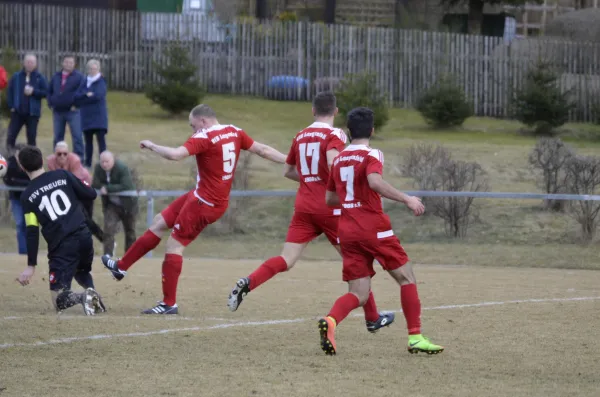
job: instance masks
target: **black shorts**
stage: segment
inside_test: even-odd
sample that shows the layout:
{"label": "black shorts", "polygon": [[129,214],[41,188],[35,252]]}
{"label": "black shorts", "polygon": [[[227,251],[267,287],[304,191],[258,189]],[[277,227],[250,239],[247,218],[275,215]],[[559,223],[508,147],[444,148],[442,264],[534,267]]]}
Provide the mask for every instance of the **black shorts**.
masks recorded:
{"label": "black shorts", "polygon": [[74,277],[77,272],[82,272],[86,273],[91,271],[94,254],[92,235],[86,227],[79,231],[66,237],[55,249],[48,253],[49,265],[49,278],[50,290],[55,291],[71,289],[71,284]]}

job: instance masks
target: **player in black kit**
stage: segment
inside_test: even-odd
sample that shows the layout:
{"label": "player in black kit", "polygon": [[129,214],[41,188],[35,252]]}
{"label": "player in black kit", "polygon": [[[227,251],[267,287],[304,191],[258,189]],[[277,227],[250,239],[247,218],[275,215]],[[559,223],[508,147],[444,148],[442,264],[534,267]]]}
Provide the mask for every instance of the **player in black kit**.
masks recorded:
{"label": "player in black kit", "polygon": [[[91,270],[94,255],[92,236],[87,226],[81,201],[96,199],[96,191],[66,170],[44,171],[42,152],[36,147],[26,146],[16,154],[20,166],[28,175],[31,181],[21,197],[27,230],[28,268],[17,279],[23,286],[28,285],[35,272],[39,242],[39,226],[48,245],[49,273],[50,290],[55,308],[59,312],[77,304],[82,304],[86,316],[106,311],[99,295],[95,290]],[[71,285],[73,278],[86,290],[81,293],[71,292]]]}

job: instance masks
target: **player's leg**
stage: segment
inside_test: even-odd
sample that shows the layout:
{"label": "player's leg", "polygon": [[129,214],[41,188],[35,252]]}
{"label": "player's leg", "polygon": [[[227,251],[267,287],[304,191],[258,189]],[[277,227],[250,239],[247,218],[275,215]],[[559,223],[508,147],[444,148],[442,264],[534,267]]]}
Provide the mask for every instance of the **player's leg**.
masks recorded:
{"label": "player's leg", "polygon": [[90,288],[80,293],[73,292],[71,289],[71,284],[79,263],[78,250],[78,241],[69,239],[64,241],[59,248],[50,254],[49,259],[49,268],[50,266],[49,278],[52,301],[57,312],[61,312],[70,307],[81,304],[86,315],[95,315],[95,307],[99,306],[99,296],[94,290]]}
{"label": "player's leg", "polygon": [[[395,315],[392,313],[379,313],[373,293],[370,290],[368,299],[362,307],[364,311],[367,330],[373,334],[382,328],[391,325],[395,319]],[[319,227],[332,245],[338,252],[341,257],[341,249],[339,244],[339,240],[337,236],[339,217],[334,215],[326,216],[314,217]]]}
{"label": "player's leg", "polygon": [[370,290],[370,279],[375,273],[372,266],[373,260],[373,256],[367,251],[363,247],[361,242],[354,242],[350,243],[342,243],[341,247],[343,259],[343,279],[349,283],[349,292],[337,299],[327,316],[322,318],[318,322],[321,343],[321,347],[326,354],[331,355],[335,355],[337,350],[335,339],[335,329],[348,315],[353,310],[365,304],[368,299]]}
{"label": "player's leg", "polygon": [[[85,290],[91,289],[95,290],[94,280],[91,273],[94,256],[93,240],[92,237],[91,232],[88,231],[79,238],[79,262],[74,277],[75,281]],[[94,307],[95,313],[105,312],[106,308],[99,293],[98,296],[98,300],[93,302],[98,304]]]}
{"label": "player's leg", "polygon": [[406,320],[409,335],[408,344],[408,352],[413,353],[424,352],[430,354],[434,354],[441,353],[444,349],[443,347],[432,343],[421,334],[421,305],[417,289],[416,280],[411,264],[409,263],[409,259],[397,238],[393,237],[380,240],[377,250],[376,258],[382,266],[394,279],[400,285],[400,297],[402,310]]}
{"label": "player's leg", "polygon": [[183,195],[175,200],[165,209],[159,214],[154,217],[152,224],[146,232],[132,244],[121,259],[116,260],[108,256],[102,256],[103,263],[111,272],[117,281],[121,280],[125,276],[128,269],[146,254],[156,248],[160,242],[165,231],[171,229],[175,223],[175,221],[191,192]]}
{"label": "player's leg", "polygon": [[236,311],[248,293],[266,282],[278,274],[290,270],[298,260],[309,242],[322,233],[316,228],[311,219],[311,214],[295,212],[290,223],[286,240],[281,255],[270,258],[262,264],[253,272],[247,277],[239,279],[229,295],[227,305],[230,311]]}
{"label": "player's leg", "polygon": [[158,302],[158,305],[142,312],[144,314],[178,314],[178,307],[176,297],[178,282],[182,270],[183,258],[183,253],[186,246],[196,239],[196,238],[206,226],[218,220],[225,213],[226,208],[213,208],[201,202],[191,195],[181,209],[180,213],[175,222],[178,226],[167,240],[165,257],[162,266],[162,276],[163,300]]}

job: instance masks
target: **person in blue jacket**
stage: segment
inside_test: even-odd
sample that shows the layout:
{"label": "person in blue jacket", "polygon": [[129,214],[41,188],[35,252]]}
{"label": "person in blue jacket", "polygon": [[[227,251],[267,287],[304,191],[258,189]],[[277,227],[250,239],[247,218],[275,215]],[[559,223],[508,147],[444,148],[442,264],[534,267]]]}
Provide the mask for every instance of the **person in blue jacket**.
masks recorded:
{"label": "person in blue jacket", "polygon": [[96,135],[99,155],[106,150],[106,145],[105,136],[108,130],[108,113],[106,99],[107,89],[107,85],[105,80],[100,72],[100,63],[96,60],[90,60],[87,64],[87,75],[75,96],[75,106],[78,106],[80,110],[82,127],[85,140],[85,151],[84,166],[91,169],[93,154],[93,139]]}
{"label": "person in blue jacket", "polygon": [[14,147],[19,133],[23,126],[26,126],[27,141],[27,145],[36,146],[37,129],[42,109],[41,103],[42,99],[46,97],[48,85],[46,78],[37,71],[37,57],[33,54],[28,54],[24,56],[23,69],[12,76],[8,86],[7,99],[7,103],[11,113],[10,121],[8,129],[6,145],[8,151],[12,151]]}
{"label": "person in blue jacket", "polygon": [[57,142],[64,141],[66,124],[68,123],[71,132],[73,152],[83,161],[84,157],[84,148],[81,124],[80,110],[75,106],[75,96],[80,87],[85,79],[82,73],[75,69],[75,58],[70,55],[63,57],[62,70],[54,74],[49,84],[47,101],[49,107],[53,112],[53,124],[54,134],[53,147],[55,150]]}

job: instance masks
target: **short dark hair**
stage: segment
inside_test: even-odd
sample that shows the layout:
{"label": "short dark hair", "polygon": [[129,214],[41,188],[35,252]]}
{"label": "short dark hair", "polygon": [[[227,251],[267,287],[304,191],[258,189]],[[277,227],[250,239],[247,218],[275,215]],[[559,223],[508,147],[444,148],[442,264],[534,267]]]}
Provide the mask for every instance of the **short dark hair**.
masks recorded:
{"label": "short dark hair", "polygon": [[332,116],[335,114],[336,106],[336,98],[333,92],[327,91],[318,93],[313,100],[313,107],[315,110],[315,116]]}
{"label": "short dark hair", "polygon": [[351,139],[361,139],[370,138],[372,132],[374,127],[374,113],[371,109],[364,107],[359,107],[350,111],[347,116],[347,126],[350,132]]}
{"label": "short dark hair", "polygon": [[25,172],[33,172],[43,168],[43,158],[42,153],[40,149],[36,147],[27,145],[18,152],[18,159],[19,163]]}

